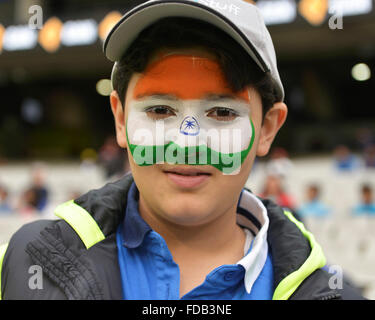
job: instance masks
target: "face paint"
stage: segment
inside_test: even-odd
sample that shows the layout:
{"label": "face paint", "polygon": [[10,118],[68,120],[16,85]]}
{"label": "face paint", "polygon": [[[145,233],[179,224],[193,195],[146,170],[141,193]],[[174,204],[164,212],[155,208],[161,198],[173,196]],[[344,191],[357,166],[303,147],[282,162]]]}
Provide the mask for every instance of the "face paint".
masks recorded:
{"label": "face paint", "polygon": [[171,163],[199,165],[210,164],[226,174],[232,174],[238,170],[251,149],[254,139],[254,126],[250,118],[249,95],[247,90],[235,93],[230,89],[221,70],[219,65],[216,61],[206,58],[180,54],[172,54],[158,59],[148,67],[136,84],[128,106],[127,133],[128,145],[134,160],[140,166],[166,162]]}

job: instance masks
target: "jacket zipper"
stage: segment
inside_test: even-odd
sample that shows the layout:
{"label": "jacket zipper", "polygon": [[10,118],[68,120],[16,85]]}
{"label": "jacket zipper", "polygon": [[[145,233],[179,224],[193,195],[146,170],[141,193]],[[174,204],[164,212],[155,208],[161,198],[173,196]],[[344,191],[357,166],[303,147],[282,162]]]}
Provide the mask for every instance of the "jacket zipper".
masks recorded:
{"label": "jacket zipper", "polygon": [[324,300],[322,301],[331,300],[337,300],[341,298],[341,295],[338,293],[331,293],[327,295],[319,298],[318,300]]}

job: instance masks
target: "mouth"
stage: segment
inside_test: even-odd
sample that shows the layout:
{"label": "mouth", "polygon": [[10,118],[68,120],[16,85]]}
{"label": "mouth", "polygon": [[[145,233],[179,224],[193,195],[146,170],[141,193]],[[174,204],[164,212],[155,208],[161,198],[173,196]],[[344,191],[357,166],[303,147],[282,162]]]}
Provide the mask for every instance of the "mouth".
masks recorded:
{"label": "mouth", "polygon": [[194,168],[188,168],[184,167],[178,168],[180,167],[176,167],[174,168],[163,171],[166,173],[170,173],[185,176],[195,176],[206,175],[210,175],[212,174],[206,171]]}
{"label": "mouth", "polygon": [[188,189],[200,187],[205,182],[213,175],[210,172],[200,169],[193,167],[177,166],[163,171],[167,176],[172,183],[172,184],[181,188]]}

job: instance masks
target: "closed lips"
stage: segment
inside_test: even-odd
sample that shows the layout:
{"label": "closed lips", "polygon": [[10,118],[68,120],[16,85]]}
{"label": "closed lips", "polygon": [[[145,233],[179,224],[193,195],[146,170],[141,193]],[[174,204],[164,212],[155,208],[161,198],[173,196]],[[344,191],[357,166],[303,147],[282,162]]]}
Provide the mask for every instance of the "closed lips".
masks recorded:
{"label": "closed lips", "polygon": [[170,173],[185,176],[192,176],[207,175],[211,175],[210,173],[194,170],[185,170],[174,169],[170,170],[166,170],[164,172],[166,173]]}

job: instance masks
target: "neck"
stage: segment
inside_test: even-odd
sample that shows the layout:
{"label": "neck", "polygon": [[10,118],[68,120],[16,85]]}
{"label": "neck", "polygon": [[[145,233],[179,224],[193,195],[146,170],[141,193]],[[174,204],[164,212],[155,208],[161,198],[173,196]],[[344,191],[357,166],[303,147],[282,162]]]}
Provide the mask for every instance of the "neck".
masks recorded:
{"label": "neck", "polygon": [[154,213],[146,204],[140,195],[139,206],[139,210],[142,217],[150,226],[153,230],[160,234],[164,239],[176,262],[181,257],[185,257],[189,256],[197,259],[214,257],[217,259],[231,260],[223,263],[236,263],[243,255],[243,251],[245,239],[245,233],[236,222],[236,212],[237,204],[236,204],[211,221],[199,225],[189,226],[176,224],[163,218],[160,214]]}

